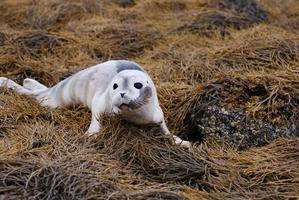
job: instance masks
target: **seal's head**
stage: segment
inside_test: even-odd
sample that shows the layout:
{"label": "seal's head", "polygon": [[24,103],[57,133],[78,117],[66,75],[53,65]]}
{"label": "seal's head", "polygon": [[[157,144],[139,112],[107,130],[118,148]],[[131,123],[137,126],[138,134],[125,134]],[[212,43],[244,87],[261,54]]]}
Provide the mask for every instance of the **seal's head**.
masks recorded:
{"label": "seal's head", "polygon": [[134,70],[126,70],[117,74],[112,81],[110,85],[109,91],[112,98],[112,111],[116,114],[120,114],[122,110],[131,111],[137,110],[150,101],[153,95],[153,84],[148,75],[142,71]]}

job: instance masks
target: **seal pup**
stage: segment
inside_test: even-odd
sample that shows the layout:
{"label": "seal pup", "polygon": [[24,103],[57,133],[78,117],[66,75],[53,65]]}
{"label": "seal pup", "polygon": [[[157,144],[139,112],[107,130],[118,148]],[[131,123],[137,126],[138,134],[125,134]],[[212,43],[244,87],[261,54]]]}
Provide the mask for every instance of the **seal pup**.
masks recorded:
{"label": "seal pup", "polygon": [[[152,80],[143,68],[134,62],[123,60],[111,60],[85,69],[78,72],[49,88],[33,79],[25,79],[22,86],[9,79],[0,76],[0,85],[14,90],[20,94],[31,96],[37,100],[42,106],[52,108],[63,107],[80,104],[88,107],[92,112],[91,122],[86,134],[90,136],[99,132],[101,128],[98,118],[102,113],[111,113],[122,116],[125,119],[134,123],[142,125],[153,124],[159,125],[162,132],[167,135],[171,135],[166,125],[163,113],[158,100],[156,89]],[[178,136],[173,135],[175,143],[188,148],[191,146],[189,142],[181,140]]]}

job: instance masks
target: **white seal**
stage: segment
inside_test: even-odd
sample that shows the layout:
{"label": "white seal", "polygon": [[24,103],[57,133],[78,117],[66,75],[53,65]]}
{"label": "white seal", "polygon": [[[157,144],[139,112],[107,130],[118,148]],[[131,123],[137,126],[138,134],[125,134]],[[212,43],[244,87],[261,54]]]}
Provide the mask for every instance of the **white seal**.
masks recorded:
{"label": "white seal", "polygon": [[[79,104],[86,106],[91,110],[92,116],[91,122],[89,128],[86,133],[90,135],[100,132],[101,127],[98,121],[99,116],[103,113],[113,113],[121,116],[127,120],[137,124],[145,125],[150,124],[156,124],[160,126],[162,132],[168,135],[170,134],[165,122],[163,113],[158,101],[156,89],[153,82],[144,69],[134,62],[122,60],[112,60],[88,68],[80,71],[62,81],[50,88],[47,87],[32,79],[25,79],[22,86],[4,77],[0,77],[0,86],[6,87],[12,89],[21,94],[33,97],[43,106],[52,108],[63,107]],[[189,142],[181,140],[179,137],[173,135],[175,143],[188,148],[191,146]]]}

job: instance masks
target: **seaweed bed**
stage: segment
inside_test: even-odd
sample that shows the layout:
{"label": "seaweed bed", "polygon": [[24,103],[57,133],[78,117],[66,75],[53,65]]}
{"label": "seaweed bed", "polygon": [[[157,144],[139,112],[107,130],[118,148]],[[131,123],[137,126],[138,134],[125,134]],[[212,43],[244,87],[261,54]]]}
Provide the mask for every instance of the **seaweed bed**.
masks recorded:
{"label": "seaweed bed", "polygon": [[0,76],[8,77],[19,83],[26,77],[34,78],[49,86],[83,68],[111,59],[129,59],[138,62],[149,72],[157,87],[159,98],[171,132],[193,142],[193,146],[190,151],[171,144],[170,139],[162,135],[156,127],[139,127],[112,116],[102,115],[103,132],[95,138],[87,138],[84,134],[90,120],[90,112],[84,107],[51,110],[43,108],[31,99],[17,94],[4,88],[0,88],[0,199],[170,199],[299,199],[299,23],[299,5],[297,0],[243,0],[112,0],[50,0],[5,0],[0,2]]}

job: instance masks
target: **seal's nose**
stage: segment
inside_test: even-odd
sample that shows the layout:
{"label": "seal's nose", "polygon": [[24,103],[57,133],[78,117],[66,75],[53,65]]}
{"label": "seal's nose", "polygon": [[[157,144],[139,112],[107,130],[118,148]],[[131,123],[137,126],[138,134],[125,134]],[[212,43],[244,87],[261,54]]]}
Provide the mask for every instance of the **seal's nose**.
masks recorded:
{"label": "seal's nose", "polygon": [[126,93],[120,93],[121,97],[123,98],[125,94]]}

